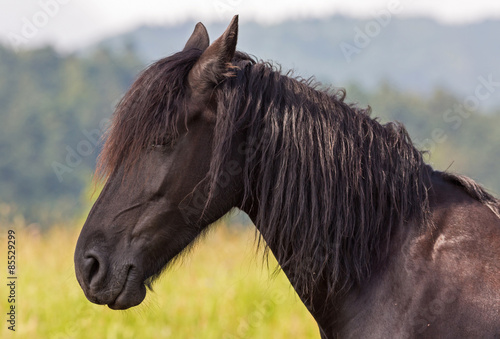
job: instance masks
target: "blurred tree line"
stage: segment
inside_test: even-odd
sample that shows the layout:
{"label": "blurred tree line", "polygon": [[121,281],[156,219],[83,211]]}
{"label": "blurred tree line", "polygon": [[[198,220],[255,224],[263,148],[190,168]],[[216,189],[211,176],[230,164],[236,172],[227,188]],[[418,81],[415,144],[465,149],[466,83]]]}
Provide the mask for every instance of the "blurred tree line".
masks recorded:
{"label": "blurred tree line", "polygon": [[[88,192],[99,147],[98,141],[117,102],[144,66],[131,48],[116,54],[104,48],[98,49],[87,55],[61,55],[49,47],[41,49],[16,53],[0,45],[0,222],[15,216],[23,215],[27,222],[36,222],[44,226],[63,221],[86,211],[89,206]],[[364,105],[370,104],[373,109],[373,116],[379,116],[382,121],[397,120],[404,123],[419,147],[430,150],[430,162],[437,168],[460,172],[473,177],[496,193],[500,192],[499,160],[500,156],[499,112],[482,112],[478,108],[461,111],[455,107],[464,106],[464,98],[459,98],[441,89],[436,89],[430,97],[400,91],[385,82],[375,92],[367,92],[355,85],[346,86],[349,100]]]}
{"label": "blurred tree line", "polygon": [[95,133],[103,119],[111,115],[113,106],[132,82],[141,65],[131,52],[116,56],[103,49],[83,58],[74,55],[62,56],[49,47],[41,49],[16,53],[0,45],[0,201],[9,215],[22,214],[30,222],[39,222],[44,225],[71,217],[81,210],[83,194],[90,183],[98,149],[89,139],[100,136]]}
{"label": "blurred tree line", "polygon": [[[398,121],[404,124],[418,149],[426,151],[425,160],[436,169],[442,171],[446,170],[467,175],[483,185],[496,196],[500,196],[500,108],[486,110],[482,108],[486,96],[475,97],[476,93],[486,93],[485,88],[463,97],[459,97],[441,88],[437,88],[428,96],[407,92],[402,92],[387,83],[382,83],[375,92],[368,93],[353,85],[347,87],[348,100],[372,106],[372,116],[380,118],[381,122]],[[493,95],[493,89],[489,95]]]}

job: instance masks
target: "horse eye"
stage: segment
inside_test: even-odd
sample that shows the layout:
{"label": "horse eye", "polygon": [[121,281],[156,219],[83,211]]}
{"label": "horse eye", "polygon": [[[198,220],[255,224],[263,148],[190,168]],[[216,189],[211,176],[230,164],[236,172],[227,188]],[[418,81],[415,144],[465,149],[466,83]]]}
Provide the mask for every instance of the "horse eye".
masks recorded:
{"label": "horse eye", "polygon": [[165,150],[173,147],[174,145],[175,147],[175,140],[169,140],[165,142],[158,144],[151,144],[150,147],[153,150]]}

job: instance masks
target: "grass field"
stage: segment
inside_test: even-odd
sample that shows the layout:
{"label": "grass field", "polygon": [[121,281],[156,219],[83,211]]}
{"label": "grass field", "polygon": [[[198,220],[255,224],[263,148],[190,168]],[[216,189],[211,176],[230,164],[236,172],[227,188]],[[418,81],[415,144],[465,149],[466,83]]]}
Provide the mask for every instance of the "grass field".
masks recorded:
{"label": "grass field", "polygon": [[300,301],[282,273],[276,277],[272,276],[275,260],[270,260],[270,269],[262,264],[261,256],[256,255],[253,229],[235,230],[219,225],[200,242],[188,256],[165,272],[141,305],[126,311],[113,311],[104,306],[95,305],[87,301],[76,280],[73,268],[73,253],[79,229],[75,227],[54,227],[43,235],[35,229],[16,228],[17,285],[16,298],[16,333],[7,329],[8,292],[7,283],[7,229],[4,224],[1,230],[2,275],[1,292],[2,318],[1,338],[192,338],[320,338],[315,322]]}

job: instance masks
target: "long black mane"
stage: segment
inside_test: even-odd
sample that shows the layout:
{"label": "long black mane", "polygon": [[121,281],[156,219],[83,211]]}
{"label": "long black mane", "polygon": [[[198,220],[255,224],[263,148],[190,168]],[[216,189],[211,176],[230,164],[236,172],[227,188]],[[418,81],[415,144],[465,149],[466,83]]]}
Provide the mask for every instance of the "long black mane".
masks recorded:
{"label": "long black mane", "polygon": [[268,246],[279,250],[274,252],[282,266],[295,274],[290,279],[306,294],[312,291],[313,286],[320,278],[327,281],[330,295],[349,288],[369,276],[372,265],[387,255],[389,240],[396,226],[412,220],[426,224],[428,211],[428,180],[429,168],[424,164],[421,153],[413,145],[403,125],[391,123],[383,125],[369,116],[369,109],[364,110],[344,103],[344,91],[333,92],[318,90],[311,80],[302,80],[284,75],[268,63],[258,63],[248,57],[240,56],[239,71],[235,77],[228,78],[217,92],[218,113],[211,173],[212,178],[217,178],[232,146],[233,134],[246,129],[248,143],[254,145],[252,153],[248,155],[244,170],[245,178],[245,196],[258,204],[258,213],[256,223]]}
{"label": "long black mane", "polygon": [[[282,267],[293,274],[288,278],[307,296],[319,281],[326,281],[329,295],[347,290],[367,278],[375,264],[387,256],[389,242],[398,226],[411,222],[429,227],[429,175],[432,169],[424,163],[421,152],[414,147],[404,127],[396,123],[382,124],[371,118],[369,110],[344,103],[345,92],[321,90],[312,82],[291,77],[267,63],[257,61],[243,53],[236,53],[234,73],[216,87],[217,115],[212,158],[208,177],[214,190],[232,148],[235,134],[246,132],[249,151],[244,167],[245,202],[253,201],[258,212],[255,222],[267,242],[266,249],[272,247]],[[185,119],[186,76],[202,52],[193,49],[175,54],[152,65],[142,73],[118,106],[98,165],[98,176],[106,177],[123,164],[129,169],[146,147],[176,139],[178,125]],[[464,187],[470,195],[490,206],[497,214],[500,209],[498,202],[470,179],[449,175],[446,179]]]}

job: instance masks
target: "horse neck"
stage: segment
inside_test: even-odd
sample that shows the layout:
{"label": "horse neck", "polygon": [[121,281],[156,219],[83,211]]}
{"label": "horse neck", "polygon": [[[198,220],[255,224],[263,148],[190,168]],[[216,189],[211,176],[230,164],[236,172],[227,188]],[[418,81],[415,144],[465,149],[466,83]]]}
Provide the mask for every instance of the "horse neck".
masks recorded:
{"label": "horse neck", "polygon": [[427,202],[423,165],[420,153],[413,147],[403,127],[398,125],[383,126],[371,119],[366,112],[347,105],[340,98],[309,88],[306,83],[275,77],[274,83],[267,84],[275,98],[267,93],[253,93],[252,97],[268,98],[246,115],[253,123],[248,124],[247,139],[256,142],[255,152],[244,162],[245,198],[243,208],[250,216],[286,274],[303,300],[313,303],[315,291],[322,290],[323,297],[329,297],[362,282],[370,275],[373,265],[387,255],[390,239],[396,227],[409,218],[422,218]]}

